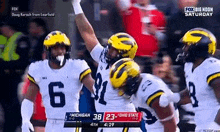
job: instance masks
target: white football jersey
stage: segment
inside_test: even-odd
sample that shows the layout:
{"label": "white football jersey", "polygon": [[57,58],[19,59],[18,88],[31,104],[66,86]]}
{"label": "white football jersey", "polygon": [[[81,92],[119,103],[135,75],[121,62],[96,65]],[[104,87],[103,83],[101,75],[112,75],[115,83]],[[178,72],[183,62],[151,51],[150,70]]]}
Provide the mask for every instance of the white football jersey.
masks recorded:
{"label": "white football jersey", "polygon": [[94,89],[96,96],[96,100],[95,105],[97,112],[114,111],[119,111],[121,112],[126,111],[131,112],[135,112],[135,108],[133,104],[131,103],[130,99],[126,99],[123,97],[118,95],[118,90],[115,90],[112,86],[110,82],[110,77],[109,72],[110,74],[110,68],[107,62],[106,61],[106,49],[99,44],[97,44],[90,53],[93,59],[98,63],[98,67],[96,75],[96,79],[94,87]]}
{"label": "white football jersey", "polygon": [[76,60],[68,59],[67,61],[66,59],[66,64],[60,69],[52,69],[50,68],[48,60],[40,61],[31,64],[29,68],[28,76],[29,80],[33,82],[39,86],[39,89],[42,96],[43,103],[45,107],[46,113],[46,117],[49,119],[65,119],[65,116],[66,112],[79,112],[79,93],[82,88],[82,84],[81,81],[87,74],[91,73],[91,70],[87,64],[84,60]]}
{"label": "white football jersey", "polygon": [[[145,128],[150,132],[163,132],[164,130],[164,128],[156,114],[156,113],[152,107],[151,109],[151,104],[156,98],[161,96],[162,94],[166,93],[167,95],[172,94],[172,92],[163,81],[159,78],[153,75],[144,73],[140,75],[143,78],[137,92],[131,96],[131,99],[135,106],[137,110],[142,112],[143,114],[143,119],[145,123]],[[173,103],[172,104],[175,117],[177,123],[179,122],[178,111],[175,111],[175,109]]]}
{"label": "white football jersey", "polygon": [[197,67],[192,71],[193,63],[185,63],[184,69],[187,87],[190,93],[191,100],[195,111],[195,120],[197,127],[197,128],[204,129],[208,127],[206,126],[209,122],[213,122],[218,111],[220,107],[220,105],[217,100],[215,96],[214,91],[209,85],[215,78],[220,77],[220,62],[217,58],[210,57],[205,60]]}

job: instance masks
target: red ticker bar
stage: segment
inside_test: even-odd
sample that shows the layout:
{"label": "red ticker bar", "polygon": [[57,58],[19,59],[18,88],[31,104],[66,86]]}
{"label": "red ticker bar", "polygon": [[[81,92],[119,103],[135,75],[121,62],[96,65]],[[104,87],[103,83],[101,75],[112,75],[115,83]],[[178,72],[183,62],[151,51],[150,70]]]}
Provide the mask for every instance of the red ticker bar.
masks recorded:
{"label": "red ticker bar", "polygon": [[142,118],[142,113],[140,112],[106,112],[104,113],[104,117],[103,121],[106,122],[140,122]]}

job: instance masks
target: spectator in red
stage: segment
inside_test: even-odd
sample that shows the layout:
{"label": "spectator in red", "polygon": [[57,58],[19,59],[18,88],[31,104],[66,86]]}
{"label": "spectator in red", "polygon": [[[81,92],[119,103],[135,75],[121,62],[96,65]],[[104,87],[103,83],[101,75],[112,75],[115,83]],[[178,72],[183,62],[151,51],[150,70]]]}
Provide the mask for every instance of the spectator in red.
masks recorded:
{"label": "spectator in red", "polygon": [[165,38],[165,34],[163,33],[166,23],[164,14],[156,8],[156,6],[150,4],[150,0],[136,0],[136,2],[133,1],[135,0],[117,0],[117,4],[121,12],[122,17],[124,26],[127,33],[134,37],[138,45],[138,49],[136,55],[135,60],[141,67],[142,72],[151,72],[151,68],[145,66],[149,66],[148,62],[150,62],[151,58],[154,57],[159,50],[163,46],[163,42]]}
{"label": "spectator in red", "polygon": [[[45,110],[44,105],[43,107],[42,97],[40,93],[38,91],[38,95],[37,93],[36,99],[34,103],[34,110],[33,115],[31,119],[31,123],[33,124],[34,128],[34,132],[45,132],[46,117]],[[30,84],[30,82],[28,78],[25,78],[24,84],[22,89],[22,93],[24,97],[26,93]]]}

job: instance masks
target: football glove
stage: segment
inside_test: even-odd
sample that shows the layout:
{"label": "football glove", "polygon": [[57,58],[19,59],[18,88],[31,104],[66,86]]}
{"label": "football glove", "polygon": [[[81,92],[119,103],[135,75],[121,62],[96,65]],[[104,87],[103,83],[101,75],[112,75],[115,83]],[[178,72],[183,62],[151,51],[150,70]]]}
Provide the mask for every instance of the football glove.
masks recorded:
{"label": "football glove", "polygon": [[[34,131],[34,128],[31,122],[27,120],[28,121],[22,121],[22,126],[21,129],[22,127],[22,132],[31,132]],[[32,131],[30,131],[30,130],[31,130]]]}

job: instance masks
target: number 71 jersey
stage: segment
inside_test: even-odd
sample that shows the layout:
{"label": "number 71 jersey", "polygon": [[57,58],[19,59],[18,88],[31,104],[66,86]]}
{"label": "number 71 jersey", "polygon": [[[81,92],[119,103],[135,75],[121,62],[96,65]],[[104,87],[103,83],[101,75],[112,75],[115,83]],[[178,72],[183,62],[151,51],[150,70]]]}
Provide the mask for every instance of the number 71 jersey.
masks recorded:
{"label": "number 71 jersey", "polygon": [[78,112],[79,110],[79,93],[82,87],[82,85],[81,81],[87,74],[91,73],[91,70],[87,64],[84,60],[76,60],[68,59],[65,64],[61,69],[50,69],[48,60],[40,61],[33,63],[29,66],[29,70],[28,75],[29,80],[39,86],[39,89],[42,96],[43,103],[45,107],[46,113],[47,118],[52,119],[60,119],[64,120],[66,112]]}
{"label": "number 71 jersey", "polygon": [[192,71],[193,66],[193,63],[185,63],[184,69],[187,87],[190,93],[191,100],[194,108],[195,108],[195,121],[197,125],[202,124],[200,125],[204,127],[208,122],[210,122],[214,121],[214,119],[220,106],[215,96],[214,90],[208,85],[215,79],[215,78],[220,77],[220,61],[217,59],[210,57],[205,60],[197,67],[193,70]]}

